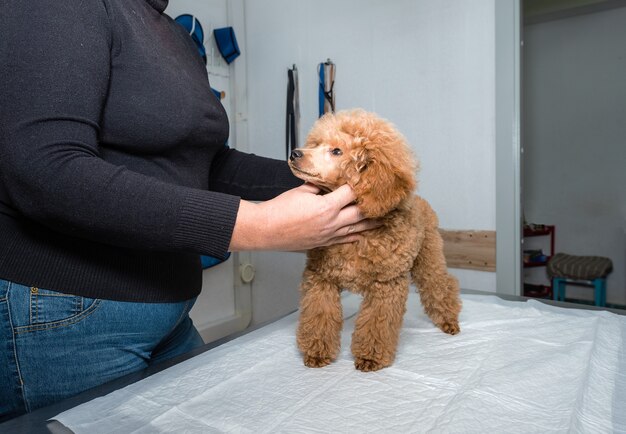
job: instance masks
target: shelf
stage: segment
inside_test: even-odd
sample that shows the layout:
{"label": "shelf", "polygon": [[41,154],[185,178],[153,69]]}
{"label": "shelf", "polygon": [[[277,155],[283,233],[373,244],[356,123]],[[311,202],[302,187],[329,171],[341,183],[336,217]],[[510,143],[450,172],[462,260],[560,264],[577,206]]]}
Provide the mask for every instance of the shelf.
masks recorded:
{"label": "shelf", "polygon": [[544,261],[546,262],[536,262],[524,263],[524,268],[542,267],[547,265],[548,261]]}
{"label": "shelf", "polygon": [[[554,242],[555,236],[555,225],[532,225],[523,227],[523,236],[528,238],[533,237],[540,237],[544,236],[549,238],[549,242],[550,250],[549,254],[544,254],[543,249],[537,251],[543,256],[536,256],[541,258],[545,257],[545,260],[533,262],[523,262],[523,269],[546,267],[548,263],[554,254],[555,248]],[[540,298],[552,298],[553,289],[551,280],[548,285],[535,285],[527,283],[524,283],[524,295],[529,297]],[[529,248],[526,252],[533,252]]]}
{"label": "shelf", "polygon": [[524,284],[524,290],[523,294],[525,297],[538,298],[552,299],[553,295],[551,286],[544,285]]}
{"label": "shelf", "polygon": [[523,236],[526,237],[540,236],[551,235],[554,233],[555,226],[551,225],[547,225],[540,229],[534,229],[527,227],[526,226],[523,230]]}

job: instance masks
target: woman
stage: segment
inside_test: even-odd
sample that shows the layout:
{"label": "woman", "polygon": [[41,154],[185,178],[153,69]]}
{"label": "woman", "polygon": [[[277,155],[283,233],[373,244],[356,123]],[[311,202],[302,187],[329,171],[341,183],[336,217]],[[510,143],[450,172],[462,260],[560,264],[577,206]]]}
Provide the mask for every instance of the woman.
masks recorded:
{"label": "woman", "polygon": [[202,343],[187,314],[201,288],[200,254],[223,258],[230,251],[268,249],[293,250],[355,240],[359,232],[374,225],[360,216],[348,186],[321,197],[316,187],[300,184],[283,162],[250,155],[225,147],[229,127],[223,107],[211,92],[205,68],[188,33],[163,13],[167,0],[41,1],[0,0],[0,59],[0,343],[0,420],[27,412],[193,348]]}

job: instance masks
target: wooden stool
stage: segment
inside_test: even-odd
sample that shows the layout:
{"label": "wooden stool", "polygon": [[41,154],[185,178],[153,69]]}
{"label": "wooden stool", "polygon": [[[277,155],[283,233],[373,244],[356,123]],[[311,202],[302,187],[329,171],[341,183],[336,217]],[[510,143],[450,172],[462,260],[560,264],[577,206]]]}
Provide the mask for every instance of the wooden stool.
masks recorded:
{"label": "wooden stool", "polygon": [[609,258],[593,256],[577,256],[561,253],[557,253],[549,260],[547,268],[547,272],[553,283],[553,296],[554,300],[565,301],[565,296],[566,284],[572,284],[582,286],[589,286],[594,288],[594,305],[604,307],[606,304],[606,277],[612,270],[612,262]]}

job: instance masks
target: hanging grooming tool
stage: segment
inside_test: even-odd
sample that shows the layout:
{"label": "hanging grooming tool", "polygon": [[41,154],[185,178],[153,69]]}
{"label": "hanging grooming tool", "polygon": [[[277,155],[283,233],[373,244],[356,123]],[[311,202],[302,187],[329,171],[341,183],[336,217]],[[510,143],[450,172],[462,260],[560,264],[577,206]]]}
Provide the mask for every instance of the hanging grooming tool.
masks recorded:
{"label": "hanging grooming tool", "polygon": [[319,117],[328,112],[335,112],[335,100],[334,87],[336,66],[329,58],[327,61],[318,65],[319,85]]}
{"label": "hanging grooming tool", "polygon": [[237,41],[233,27],[225,27],[223,28],[218,28],[213,31],[216,44],[220,53],[227,63],[229,64],[241,54]]}
{"label": "hanging grooming tool", "polygon": [[179,24],[184,27],[189,34],[196,45],[199,54],[202,58],[205,66],[207,62],[206,51],[204,44],[204,34],[203,29],[198,19],[192,15],[188,14],[184,14],[175,18],[175,21]]}
{"label": "hanging grooming tool", "polygon": [[224,99],[226,95],[225,91],[220,91],[214,88],[210,88],[213,93],[220,101]]}
{"label": "hanging grooming tool", "polygon": [[294,63],[293,68],[288,69],[287,99],[286,104],[286,157],[288,160],[292,151],[298,147],[298,143],[300,119],[299,96],[298,69]]}

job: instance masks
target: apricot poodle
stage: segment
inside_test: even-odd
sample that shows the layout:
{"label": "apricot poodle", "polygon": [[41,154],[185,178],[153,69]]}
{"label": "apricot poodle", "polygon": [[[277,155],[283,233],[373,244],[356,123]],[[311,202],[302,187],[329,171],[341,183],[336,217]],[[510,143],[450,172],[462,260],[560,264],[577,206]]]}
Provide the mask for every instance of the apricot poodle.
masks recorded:
{"label": "apricot poodle", "polygon": [[371,113],[355,110],[325,115],[316,122],[307,138],[305,147],[292,152],[289,163],[295,175],[330,192],[347,182],[357,195],[357,204],[364,217],[380,219],[382,227],[362,233],[361,241],[313,249],[307,252],[307,262],[301,286],[300,318],[297,333],[297,342],[307,367],[321,367],[330,364],[338,355],[343,318],[340,294],[343,289],[362,294],[363,298],[353,334],[351,346],[356,368],[362,371],[374,371],[391,365],[395,356],[411,279],[417,287],[424,310],[436,326],[446,333],[457,334],[460,330],[458,319],[461,308],[458,281],[447,272],[436,214],[425,200],[413,194],[416,185],[415,174],[418,165],[404,139],[391,124]]}

